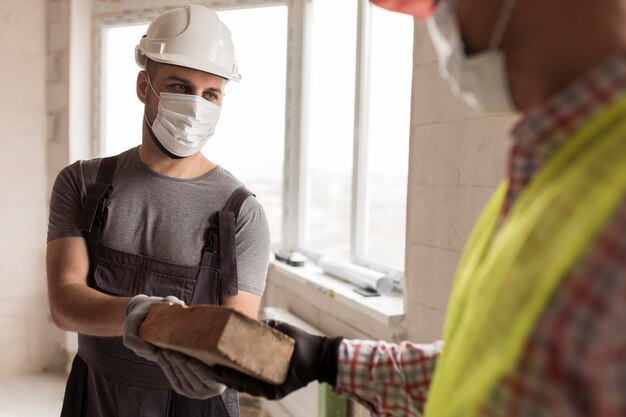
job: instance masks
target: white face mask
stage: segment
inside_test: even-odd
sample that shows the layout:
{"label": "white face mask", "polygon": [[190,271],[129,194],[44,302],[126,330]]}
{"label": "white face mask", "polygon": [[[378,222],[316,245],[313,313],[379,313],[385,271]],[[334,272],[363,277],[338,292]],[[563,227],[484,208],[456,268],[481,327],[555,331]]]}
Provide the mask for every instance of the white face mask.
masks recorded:
{"label": "white face mask", "polygon": [[506,0],[495,28],[488,49],[484,51],[471,56],[466,54],[454,8],[453,2],[449,0],[442,0],[432,17],[427,20],[427,27],[438,57],[440,74],[447,80],[455,94],[461,97],[471,106],[484,113],[503,113],[516,112],[517,108],[513,101],[507,74],[504,54],[498,48],[512,12],[516,0]]}
{"label": "white face mask", "polygon": [[[222,108],[196,95],[169,93],[160,93],[160,99],[157,116],[151,126],[153,133],[166,150],[179,157],[187,157],[199,152],[213,134]],[[149,79],[148,81],[153,93],[159,96],[153,88]]]}

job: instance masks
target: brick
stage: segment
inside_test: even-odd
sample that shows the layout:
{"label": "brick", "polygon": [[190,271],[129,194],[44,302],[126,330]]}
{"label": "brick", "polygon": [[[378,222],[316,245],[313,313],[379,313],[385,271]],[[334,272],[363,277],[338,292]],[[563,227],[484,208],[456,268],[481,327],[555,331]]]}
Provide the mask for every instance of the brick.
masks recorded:
{"label": "brick", "polygon": [[285,380],[295,343],[293,339],[274,329],[260,322],[247,317],[229,308],[209,305],[198,305],[189,307],[164,303],[159,303],[152,306],[139,331],[139,337],[159,347],[174,350],[195,358],[209,365],[219,364],[232,368],[270,383],[281,384]]}

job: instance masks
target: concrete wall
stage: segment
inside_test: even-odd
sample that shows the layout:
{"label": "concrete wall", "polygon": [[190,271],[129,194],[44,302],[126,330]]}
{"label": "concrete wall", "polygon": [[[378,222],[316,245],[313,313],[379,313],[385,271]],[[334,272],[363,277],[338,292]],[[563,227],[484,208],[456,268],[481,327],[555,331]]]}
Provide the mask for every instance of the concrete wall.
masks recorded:
{"label": "concrete wall", "polygon": [[46,81],[47,58],[46,49],[52,45],[46,20],[46,0],[17,1],[13,0],[0,0],[0,52],[3,63],[0,67],[0,89],[2,96],[0,103],[0,125],[2,129],[2,151],[0,155],[0,281],[0,337],[2,341],[2,353],[0,357],[0,375],[11,375],[60,367],[65,356],[61,349],[62,334],[55,329],[50,320],[46,289],[45,268],[45,246],[49,192],[48,187],[47,108],[65,97],[49,96]]}
{"label": "concrete wall", "polygon": [[514,120],[513,116],[481,116],[452,95],[448,86],[438,73],[436,58],[424,22],[417,22],[414,43],[414,68],[412,102],[412,123],[410,143],[408,202],[407,217],[405,324],[410,340],[428,342],[440,338],[452,282],[461,251],[474,223],[488,199],[505,174],[506,150],[509,144],[508,133]]}

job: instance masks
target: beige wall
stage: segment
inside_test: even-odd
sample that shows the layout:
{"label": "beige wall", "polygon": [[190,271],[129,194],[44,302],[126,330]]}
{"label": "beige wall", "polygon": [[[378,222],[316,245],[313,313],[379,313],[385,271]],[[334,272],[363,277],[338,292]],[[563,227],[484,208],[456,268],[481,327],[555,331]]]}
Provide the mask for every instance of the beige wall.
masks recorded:
{"label": "beige wall", "polygon": [[46,49],[51,41],[46,23],[46,0],[17,1],[13,0],[0,0],[0,51],[3,63],[0,67],[0,89],[2,96],[0,103],[0,122],[3,148],[0,157],[0,335],[2,341],[2,353],[0,357],[0,375],[9,375],[60,367],[65,356],[61,349],[62,334],[55,329],[49,318],[45,281],[45,245],[47,222],[48,190],[47,138],[47,107],[56,105],[56,99],[63,100],[63,94],[59,97],[47,95],[46,80]]}
{"label": "beige wall", "polygon": [[423,22],[417,22],[415,31],[414,68],[412,104],[412,125],[410,143],[406,263],[405,325],[410,339],[419,342],[427,342],[440,338],[452,281],[461,251],[475,221],[487,200],[505,174],[506,149],[509,143],[508,132],[514,120],[513,116],[488,117],[479,115],[453,96],[444,80],[439,76],[435,55]]}
{"label": "beige wall", "polygon": [[46,79],[48,131],[48,151],[47,155],[48,169],[48,185],[50,190],[57,173],[69,163],[69,104],[70,98],[69,94],[70,26],[70,0],[46,0],[47,7],[46,31],[47,47],[46,52],[47,56]]}

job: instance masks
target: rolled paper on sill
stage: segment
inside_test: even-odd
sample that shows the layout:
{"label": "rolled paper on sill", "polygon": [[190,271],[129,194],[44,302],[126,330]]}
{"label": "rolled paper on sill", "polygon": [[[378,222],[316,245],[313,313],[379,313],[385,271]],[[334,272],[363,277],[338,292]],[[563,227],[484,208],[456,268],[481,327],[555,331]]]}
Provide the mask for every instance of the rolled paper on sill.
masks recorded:
{"label": "rolled paper on sill", "polygon": [[319,267],[323,269],[325,273],[346,281],[358,287],[366,289],[375,289],[379,294],[386,295],[394,292],[396,285],[393,279],[389,278],[386,274],[379,272],[344,261],[325,256],[321,256],[317,262]]}

